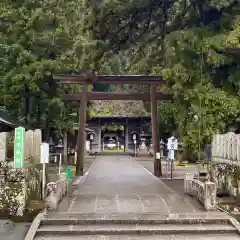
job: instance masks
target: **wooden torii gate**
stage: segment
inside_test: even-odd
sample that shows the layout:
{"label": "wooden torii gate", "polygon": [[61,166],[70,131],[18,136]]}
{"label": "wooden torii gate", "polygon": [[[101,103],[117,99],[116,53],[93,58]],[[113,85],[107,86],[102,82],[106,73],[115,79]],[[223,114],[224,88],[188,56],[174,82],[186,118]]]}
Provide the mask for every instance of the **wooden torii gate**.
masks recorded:
{"label": "wooden torii gate", "polygon": [[[121,76],[112,75],[114,76],[97,75],[92,72],[90,74],[80,75],[71,75],[59,74],[53,75],[53,79],[57,81],[60,84],[73,84],[82,85],[81,92],[77,93],[69,94],[65,94],[61,95],[62,100],[80,101],[79,118],[79,125],[77,153],[76,174],[78,176],[83,175],[84,158],[85,138],[85,129],[86,117],[87,101],[92,100],[147,100],[151,101],[151,115],[152,135],[154,155],[154,173],[156,177],[162,176],[161,161],[160,159],[157,159],[157,153],[160,153],[160,149],[158,129],[157,122],[157,100],[170,100],[171,98],[168,94],[158,93],[156,91],[156,85],[165,85],[165,80],[163,80],[161,76],[153,76],[133,75],[129,76],[125,75]],[[95,92],[88,92],[88,84],[124,84],[151,85],[150,93],[139,92],[137,93],[127,93]]]}

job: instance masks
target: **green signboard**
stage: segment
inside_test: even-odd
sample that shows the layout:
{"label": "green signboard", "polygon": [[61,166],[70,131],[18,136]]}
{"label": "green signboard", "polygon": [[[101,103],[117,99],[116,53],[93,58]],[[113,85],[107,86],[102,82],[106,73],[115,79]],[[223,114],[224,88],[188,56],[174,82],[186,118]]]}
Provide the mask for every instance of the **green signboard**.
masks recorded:
{"label": "green signboard", "polygon": [[25,129],[21,127],[17,127],[19,128],[15,128],[15,132],[14,149],[14,168],[21,168],[23,167],[24,155],[24,133]]}

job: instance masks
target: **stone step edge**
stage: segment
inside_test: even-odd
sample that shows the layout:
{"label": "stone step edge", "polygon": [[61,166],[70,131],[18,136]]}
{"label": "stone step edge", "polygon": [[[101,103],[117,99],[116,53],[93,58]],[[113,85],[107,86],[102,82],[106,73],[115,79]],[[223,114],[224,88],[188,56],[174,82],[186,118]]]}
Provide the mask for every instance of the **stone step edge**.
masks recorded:
{"label": "stone step edge", "polygon": [[[86,235],[80,236],[69,235],[67,239],[66,236],[62,235],[64,236],[44,236],[44,240],[77,240],[86,240]],[[119,235],[118,234],[111,236],[112,235],[104,236],[100,235],[96,235],[88,236],[92,240],[99,240],[104,239],[113,240],[120,239],[124,240],[125,235]],[[133,235],[129,238],[128,239],[127,235],[125,239],[137,240],[150,239],[157,239],[161,240],[164,239],[164,235],[156,235],[153,237],[150,235]],[[221,234],[214,234],[214,236],[210,235],[210,237],[209,236],[207,236],[209,240],[212,236],[212,239],[219,239],[219,236],[221,240],[230,239],[236,239],[236,234],[228,234],[224,236],[220,233]],[[195,239],[195,238],[200,236],[192,235],[192,234],[187,236],[189,240]],[[33,239],[35,240],[43,240],[43,237],[39,236],[38,236]],[[176,239],[180,237],[180,239],[184,239],[183,235],[182,238],[179,235],[175,236],[177,235],[173,236]]]}
{"label": "stone step edge", "polygon": [[237,229],[233,227],[228,227],[222,228],[222,226],[218,228],[210,229],[201,228],[185,229],[173,229],[175,228],[169,229],[164,228],[160,229],[156,229],[152,228],[148,229],[117,229],[119,228],[113,229],[77,229],[75,230],[71,229],[71,225],[70,228],[65,230],[57,229],[48,229],[50,230],[42,229],[38,229],[35,236],[54,235],[114,235],[118,234],[123,235],[147,234],[156,234],[167,235],[172,234],[170,235],[177,234],[181,235],[186,234],[208,234],[223,233],[221,234],[228,233],[238,233]]}
{"label": "stone step edge", "polygon": [[222,212],[216,211],[212,211],[208,212],[196,212],[176,213],[174,212],[166,214],[160,214],[156,212],[139,213],[133,212],[113,212],[109,213],[105,212],[100,213],[96,212],[50,212],[46,215],[48,218],[55,217],[77,217],[86,218],[84,217],[93,218],[97,217],[118,218],[122,217],[126,218],[126,217],[130,218],[139,219],[137,218],[149,217],[153,216],[154,218],[158,217],[160,219],[166,219],[187,218],[202,218],[206,219],[211,218],[230,218],[228,214]]}
{"label": "stone step edge", "polygon": [[49,219],[42,219],[40,225],[78,225],[95,224],[99,224],[103,225],[110,224],[155,224],[153,225],[162,224],[168,224],[166,225],[174,224],[178,225],[185,224],[201,224],[205,225],[210,224],[224,224],[228,225],[228,224],[232,225],[230,219],[217,218],[201,219],[203,218],[195,219],[180,219],[182,218],[176,219],[163,219],[157,220],[145,219],[136,219],[138,220],[130,219],[115,219],[111,220],[105,219],[76,219],[72,218],[66,219],[53,218]]}

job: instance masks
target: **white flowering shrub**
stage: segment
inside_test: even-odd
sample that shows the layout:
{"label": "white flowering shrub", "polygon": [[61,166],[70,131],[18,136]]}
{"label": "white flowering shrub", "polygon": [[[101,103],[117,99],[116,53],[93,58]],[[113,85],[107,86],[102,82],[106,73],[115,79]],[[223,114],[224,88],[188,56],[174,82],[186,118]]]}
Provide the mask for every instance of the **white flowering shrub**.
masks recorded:
{"label": "white flowering shrub", "polygon": [[25,202],[24,183],[21,183],[18,182],[14,183],[9,183],[0,189],[0,209],[2,213],[3,214],[11,216],[22,216],[24,213]]}
{"label": "white flowering shrub", "polygon": [[26,206],[28,202],[32,199],[36,200],[37,199],[41,199],[40,191],[41,187],[40,181],[35,181],[36,177],[34,174],[32,177],[32,172],[27,169],[14,169],[11,163],[4,162],[6,163],[1,163],[0,168],[0,216],[20,217],[24,215]]}

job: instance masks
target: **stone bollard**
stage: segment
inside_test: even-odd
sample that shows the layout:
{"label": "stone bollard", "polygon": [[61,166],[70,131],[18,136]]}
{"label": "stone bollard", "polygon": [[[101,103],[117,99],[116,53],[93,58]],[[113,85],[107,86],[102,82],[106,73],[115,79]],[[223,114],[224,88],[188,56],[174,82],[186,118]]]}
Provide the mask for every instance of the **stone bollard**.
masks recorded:
{"label": "stone bollard", "polygon": [[191,192],[191,184],[194,178],[194,175],[189,173],[186,173],[184,176],[184,190],[185,194],[190,194]]}
{"label": "stone bollard", "polygon": [[206,210],[214,210],[216,207],[216,187],[215,183],[211,182],[205,182],[204,187],[204,206]]}

